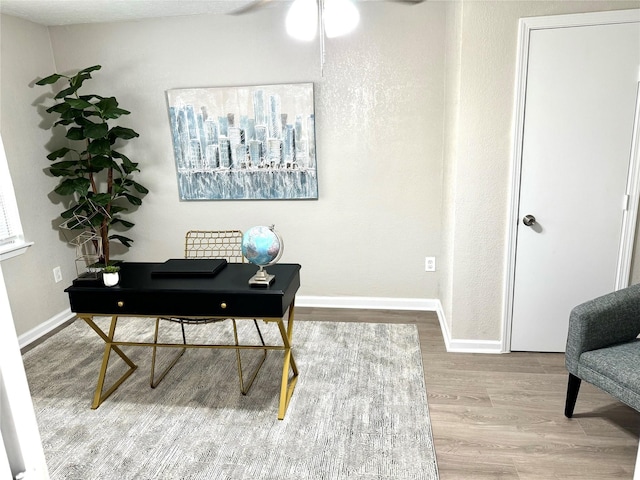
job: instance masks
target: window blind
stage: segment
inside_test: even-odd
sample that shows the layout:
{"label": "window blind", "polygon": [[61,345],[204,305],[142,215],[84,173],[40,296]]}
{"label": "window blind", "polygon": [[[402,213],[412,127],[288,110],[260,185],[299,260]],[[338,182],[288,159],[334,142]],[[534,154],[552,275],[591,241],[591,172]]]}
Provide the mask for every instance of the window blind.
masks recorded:
{"label": "window blind", "polygon": [[12,256],[18,253],[28,245],[24,241],[22,227],[20,221],[15,195],[6,157],[1,137],[0,138],[0,260],[4,259],[6,254]]}
{"label": "window blind", "polygon": [[15,239],[14,232],[15,229],[12,227],[12,223],[9,215],[7,202],[1,185],[0,186],[0,245],[8,243]]}

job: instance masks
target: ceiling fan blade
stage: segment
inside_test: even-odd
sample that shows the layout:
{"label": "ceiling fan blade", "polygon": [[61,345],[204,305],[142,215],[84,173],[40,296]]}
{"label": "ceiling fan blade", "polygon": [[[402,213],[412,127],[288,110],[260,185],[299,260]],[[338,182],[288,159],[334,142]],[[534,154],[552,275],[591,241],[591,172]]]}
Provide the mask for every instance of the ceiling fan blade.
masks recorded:
{"label": "ceiling fan blade", "polygon": [[229,12],[229,14],[234,15],[240,15],[244,14],[249,13],[262,7],[272,0],[255,0],[244,6]]}

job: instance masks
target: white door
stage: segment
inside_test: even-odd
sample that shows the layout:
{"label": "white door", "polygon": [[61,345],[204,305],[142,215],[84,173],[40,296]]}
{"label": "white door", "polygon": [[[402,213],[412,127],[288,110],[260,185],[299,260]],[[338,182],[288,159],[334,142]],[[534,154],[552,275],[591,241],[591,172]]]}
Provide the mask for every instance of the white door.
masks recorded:
{"label": "white door", "polygon": [[564,352],[565,348],[569,315],[573,306],[615,289],[626,191],[637,97],[640,62],[640,22],[533,30],[530,37],[522,143],[522,156],[512,311],[511,350]]}

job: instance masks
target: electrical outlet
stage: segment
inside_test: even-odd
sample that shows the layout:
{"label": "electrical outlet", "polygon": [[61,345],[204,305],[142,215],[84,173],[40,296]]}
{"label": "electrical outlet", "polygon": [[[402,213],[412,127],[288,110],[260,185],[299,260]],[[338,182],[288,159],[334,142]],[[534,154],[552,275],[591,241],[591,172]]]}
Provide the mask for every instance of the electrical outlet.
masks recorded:
{"label": "electrical outlet", "polygon": [[430,272],[435,272],[436,270],[436,258],[434,257],[425,257],[425,271]]}
{"label": "electrical outlet", "polygon": [[56,283],[58,283],[62,281],[62,275],[60,266],[58,266],[53,269],[53,271],[54,279]]}

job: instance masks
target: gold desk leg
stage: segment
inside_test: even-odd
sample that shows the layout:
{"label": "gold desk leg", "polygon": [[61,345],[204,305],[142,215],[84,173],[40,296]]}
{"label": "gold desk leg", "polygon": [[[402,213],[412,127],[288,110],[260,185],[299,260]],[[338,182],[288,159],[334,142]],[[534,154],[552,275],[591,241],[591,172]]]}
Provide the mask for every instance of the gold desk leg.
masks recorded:
{"label": "gold desk leg", "polygon": [[[251,387],[267,356],[268,349],[264,349],[263,354],[258,365],[250,376],[250,378],[246,386],[244,383],[240,348],[236,348],[236,356],[239,378],[241,395],[246,395]],[[231,319],[233,326],[235,346],[240,347],[237,331],[236,319]],[[257,319],[253,319],[263,347],[266,345],[257,323]]]}
{"label": "gold desk leg", "polygon": [[[294,300],[289,307],[289,311],[287,328],[285,330],[283,320],[279,318],[278,325],[284,345],[284,357],[280,396],[278,415],[279,420],[283,420],[297,382],[299,373],[293,354],[291,346],[292,342],[294,311]],[[289,370],[293,370],[293,375],[289,379]]]}
{"label": "gold desk leg", "polygon": [[[137,367],[122,351],[118,346],[112,344],[118,317],[114,315],[112,318],[108,336],[103,332],[98,325],[96,325],[91,316],[84,316],[80,317],[105,341],[105,349],[96,389],[91,408],[96,410],[103,401],[107,398],[135,371]],[[110,387],[103,393],[104,382],[110,357],[111,350],[115,351],[120,357],[130,368]]]}
{"label": "gold desk leg", "polygon": [[[179,353],[175,356],[171,362],[166,368],[158,377],[156,380],[155,375],[155,370],[157,347],[158,332],[159,328],[160,318],[156,318],[155,327],[154,339],[152,349],[152,359],[150,377],[150,388],[156,388],[166,375],[170,371],[180,358],[186,351],[186,347],[182,348]],[[186,345],[186,341],[184,335],[184,326],[180,321],[183,332],[183,340]]]}

